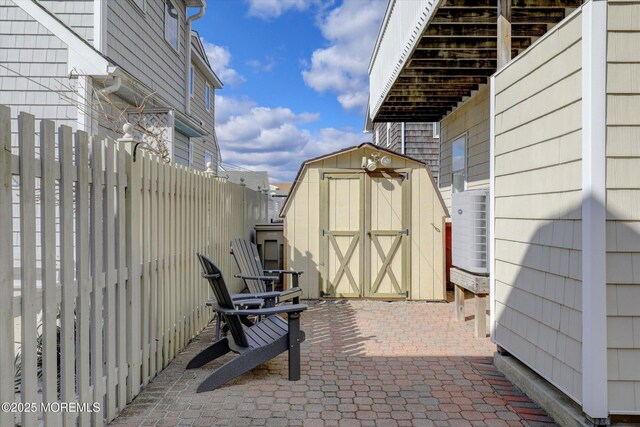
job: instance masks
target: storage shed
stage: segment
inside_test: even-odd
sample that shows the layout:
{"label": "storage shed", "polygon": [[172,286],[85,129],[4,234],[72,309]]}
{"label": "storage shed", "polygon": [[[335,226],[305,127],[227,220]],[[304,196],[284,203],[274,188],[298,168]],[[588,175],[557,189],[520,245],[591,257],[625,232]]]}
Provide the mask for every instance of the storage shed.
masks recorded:
{"label": "storage shed", "polygon": [[445,218],[449,215],[426,164],[375,145],[366,143],[304,162],[297,175],[289,197],[281,212],[284,223],[286,268],[304,271],[299,283],[305,298],[361,298],[425,300],[445,300]]}

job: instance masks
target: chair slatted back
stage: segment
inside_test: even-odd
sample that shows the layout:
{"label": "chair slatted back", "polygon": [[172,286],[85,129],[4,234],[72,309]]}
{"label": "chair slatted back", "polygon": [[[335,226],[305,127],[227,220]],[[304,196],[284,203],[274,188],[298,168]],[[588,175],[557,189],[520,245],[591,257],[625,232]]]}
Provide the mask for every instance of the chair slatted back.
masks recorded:
{"label": "chair slatted back", "polygon": [[[247,276],[264,276],[264,271],[256,245],[244,239],[238,238],[234,238],[231,242],[231,251],[235,259],[241,274]],[[251,293],[259,293],[266,292],[266,286],[263,280],[245,279],[245,282],[248,288]]]}
{"label": "chair slatted back", "polygon": [[[235,308],[233,301],[225,283],[221,272],[210,259],[199,253],[196,253],[203,269],[203,277],[207,279],[217,303],[221,307],[231,309]],[[237,345],[243,347],[248,347],[249,345],[243,328],[239,316],[235,315],[224,315],[227,324],[234,340]]]}

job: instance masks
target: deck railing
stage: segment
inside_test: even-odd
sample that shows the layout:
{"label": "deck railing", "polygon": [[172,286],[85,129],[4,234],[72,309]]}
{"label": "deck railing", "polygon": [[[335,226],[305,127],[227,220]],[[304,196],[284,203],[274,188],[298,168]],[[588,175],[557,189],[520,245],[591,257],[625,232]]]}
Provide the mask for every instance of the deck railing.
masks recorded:
{"label": "deck railing", "polygon": [[[19,414],[0,411],[0,425],[38,425],[75,425],[78,417],[81,425],[101,425],[113,419],[140,391],[160,371],[206,326],[212,316],[205,303],[209,296],[207,283],[200,278],[195,252],[200,251],[216,259],[232,287],[239,291],[241,285],[233,276],[237,268],[229,253],[229,241],[237,236],[248,238],[254,225],[267,219],[267,196],[202,172],[163,162],[150,153],[126,144],[60,126],[56,133],[55,123],[42,119],[37,135],[33,115],[19,113],[17,154],[11,143],[10,108],[0,106],[0,402],[19,402],[34,407]],[[60,411],[59,403],[78,405],[71,410]],[[54,404],[45,412],[41,404]]]}

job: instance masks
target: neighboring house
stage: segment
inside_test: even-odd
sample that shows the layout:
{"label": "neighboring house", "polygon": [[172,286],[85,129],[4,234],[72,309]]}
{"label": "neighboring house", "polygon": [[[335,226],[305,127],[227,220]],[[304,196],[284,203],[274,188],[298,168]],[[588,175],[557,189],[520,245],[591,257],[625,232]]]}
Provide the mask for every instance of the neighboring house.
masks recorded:
{"label": "neighboring house", "polygon": [[279,216],[280,212],[286,201],[288,197],[293,184],[291,183],[270,183],[269,198],[269,218],[270,222],[280,222],[282,221]]}
{"label": "neighboring house", "polygon": [[640,238],[640,115],[640,55],[640,4],[631,1],[603,0],[544,0],[497,2],[509,6],[499,10],[490,2],[418,0],[411,2],[390,0],[371,60],[369,118],[372,122],[441,121],[439,189],[450,209],[452,192],[490,187],[491,323],[492,340],[577,404],[592,424],[601,425],[622,416],[632,423],[640,420]]}
{"label": "neighboring house", "polygon": [[234,183],[243,185],[252,190],[257,191],[269,191],[269,184],[268,173],[265,171],[233,170],[221,170],[217,173],[221,178],[225,178]]}
{"label": "neighboring house", "polygon": [[[14,118],[19,110],[32,113],[39,119],[50,119],[93,134],[100,133],[116,138],[122,136],[121,127],[125,120],[136,124],[139,137],[153,144],[155,138],[164,141],[168,149],[167,158],[178,163],[204,169],[208,160],[217,166],[219,155],[214,126],[214,91],[223,86],[212,70],[196,33],[191,30],[191,22],[202,17],[207,3],[203,0],[129,0],[111,1],[87,0],[65,1],[0,0],[0,74],[1,78],[0,103],[11,106]],[[188,8],[197,8],[194,14],[187,16]]]}
{"label": "neighboring house", "polygon": [[378,122],[374,123],[366,119],[365,127],[365,131],[372,133],[372,141],[375,145],[379,145],[400,154],[405,155],[426,164],[434,178],[437,182],[439,167],[440,139],[440,122],[434,122],[430,123],[422,122]]}

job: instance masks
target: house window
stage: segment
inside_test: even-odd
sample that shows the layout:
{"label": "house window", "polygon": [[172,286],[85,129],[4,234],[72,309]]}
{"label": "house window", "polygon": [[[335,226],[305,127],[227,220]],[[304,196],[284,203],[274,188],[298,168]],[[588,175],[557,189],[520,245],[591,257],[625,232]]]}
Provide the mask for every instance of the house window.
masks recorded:
{"label": "house window", "polygon": [[190,96],[193,97],[194,95],[194,68],[192,65],[190,68]]}
{"label": "house window", "polygon": [[188,162],[189,166],[192,166],[193,164],[193,143],[190,138],[189,140],[188,151]]}
{"label": "house window", "polygon": [[467,165],[466,158],[467,155],[466,150],[466,135],[462,135],[453,141],[452,146],[452,190],[454,193],[464,191],[466,186]]}
{"label": "house window", "polygon": [[390,146],[390,129],[391,125],[392,124],[388,123],[386,125],[386,143],[387,147]]}
{"label": "house window", "polygon": [[433,133],[433,138],[440,138],[440,122],[434,122],[432,123]]}
{"label": "house window", "polygon": [[375,145],[379,145],[380,140],[378,139],[380,138],[379,133],[379,127],[376,127],[375,132]]}
{"label": "house window", "polygon": [[210,163],[212,169],[214,168],[213,161],[213,156],[211,152],[205,150],[204,153],[204,159],[205,169],[208,169]]}
{"label": "house window", "polygon": [[170,45],[176,50],[178,50],[179,14],[178,10],[173,4],[172,0],[165,0],[165,38]]}
{"label": "house window", "polygon": [[211,94],[211,89],[209,83],[206,83],[205,92],[205,106],[207,111],[210,111],[210,104],[211,98],[210,100]]}

